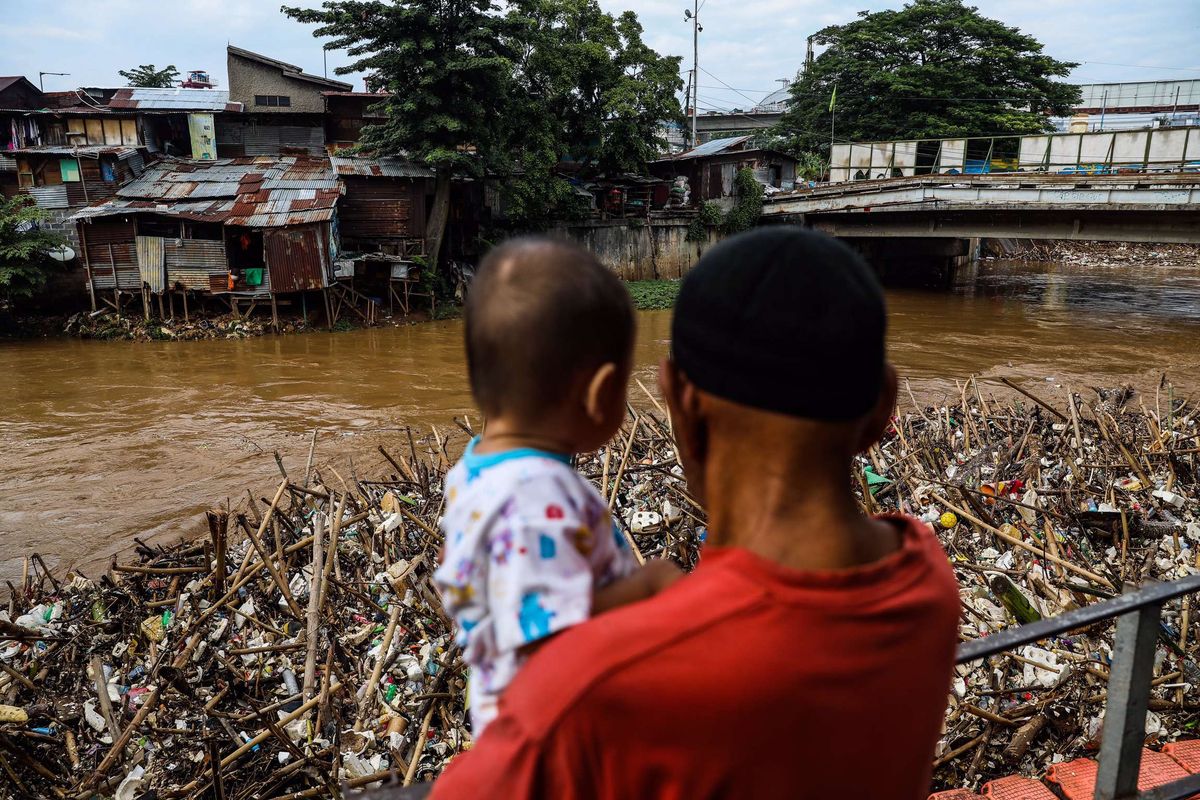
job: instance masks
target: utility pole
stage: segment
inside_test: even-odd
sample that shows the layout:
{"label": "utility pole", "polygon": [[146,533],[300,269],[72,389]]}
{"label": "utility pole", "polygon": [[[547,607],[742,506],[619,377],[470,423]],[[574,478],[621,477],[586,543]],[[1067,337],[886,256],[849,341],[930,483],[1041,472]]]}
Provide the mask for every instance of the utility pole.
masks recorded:
{"label": "utility pole", "polygon": [[698,95],[698,35],[702,28],[699,23],[698,14],[700,6],[700,0],[693,0],[693,10],[684,9],[685,19],[691,19],[693,26],[693,64],[691,84],[692,88],[691,107],[691,145],[694,149],[697,145],[697,117]]}
{"label": "utility pole", "polygon": [[806,74],[811,70],[814,58],[813,45],[814,34],[807,37],[807,43],[806,54],[804,64],[804,71]]}

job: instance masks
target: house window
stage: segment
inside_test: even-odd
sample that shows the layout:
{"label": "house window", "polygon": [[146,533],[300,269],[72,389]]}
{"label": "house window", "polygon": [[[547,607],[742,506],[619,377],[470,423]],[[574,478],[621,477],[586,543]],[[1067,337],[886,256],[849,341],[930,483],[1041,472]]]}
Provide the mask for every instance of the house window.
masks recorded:
{"label": "house window", "polygon": [[73,158],[64,158],[59,161],[61,179],[64,182],[78,182],[80,178],[79,162]]}
{"label": "house window", "polygon": [[255,95],[255,106],[280,107],[290,107],[290,96],[264,95]]}

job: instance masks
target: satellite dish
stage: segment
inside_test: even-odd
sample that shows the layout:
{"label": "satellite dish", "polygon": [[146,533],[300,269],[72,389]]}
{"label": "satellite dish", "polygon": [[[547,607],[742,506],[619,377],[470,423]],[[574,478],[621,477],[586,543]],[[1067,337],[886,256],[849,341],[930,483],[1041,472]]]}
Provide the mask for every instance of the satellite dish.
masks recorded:
{"label": "satellite dish", "polygon": [[64,244],[56,248],[48,250],[47,253],[53,259],[61,263],[65,263],[73,260],[76,256],[74,249],[69,246]]}

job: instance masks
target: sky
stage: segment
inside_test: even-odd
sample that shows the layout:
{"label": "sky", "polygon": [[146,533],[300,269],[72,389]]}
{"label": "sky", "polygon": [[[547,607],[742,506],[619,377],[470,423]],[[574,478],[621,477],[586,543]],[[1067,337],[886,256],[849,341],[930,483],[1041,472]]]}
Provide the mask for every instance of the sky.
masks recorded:
{"label": "sky", "polygon": [[[39,72],[68,72],[69,76],[44,76],[46,91],[89,86],[122,86],[118,71],[141,64],[174,65],[182,72],[206,68],[221,85],[225,85],[225,45],[229,43],[301,66],[305,71],[320,75],[324,70],[321,44],[310,27],[288,19],[280,11],[281,0],[205,0],[193,3],[171,0],[0,0],[0,75],[24,75],[37,85]],[[1047,53],[1059,59],[1082,62],[1069,79],[1079,83],[1200,78],[1200,2],[1196,0],[973,0],[982,13],[1029,32],[1045,44]],[[901,0],[701,0],[699,108],[703,110],[747,109],[796,73],[804,57],[806,37],[825,26],[852,20],[858,11],[901,7]],[[691,67],[691,26],[682,12],[694,0],[599,0],[607,11],[635,10],[643,23],[647,43],[663,54],[684,56],[683,70]],[[328,75],[350,61],[343,52],[328,52]],[[290,0],[294,5],[317,6],[317,0]],[[362,75],[351,75],[356,90],[362,90]]]}

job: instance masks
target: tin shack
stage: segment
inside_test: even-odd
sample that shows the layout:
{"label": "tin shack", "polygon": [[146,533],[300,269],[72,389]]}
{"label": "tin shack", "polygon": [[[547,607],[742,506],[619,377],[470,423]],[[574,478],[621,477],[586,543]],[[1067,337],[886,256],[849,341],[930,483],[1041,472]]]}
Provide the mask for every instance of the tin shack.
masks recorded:
{"label": "tin shack", "polygon": [[794,189],[796,170],[796,159],[783,153],[754,146],[754,136],[746,135],[712,140],[680,154],[653,162],[649,166],[651,173],[666,180],[673,180],[680,175],[686,178],[690,189],[692,202],[718,201],[735,197],[734,180],[740,169],[751,168],[757,181],[767,187],[783,190]]}
{"label": "tin shack", "polygon": [[263,156],[201,161],[167,158],[148,167],[142,177],[118,189],[115,197],[74,213],[82,251],[88,290],[95,308],[97,299],[120,310],[123,302],[140,294],[145,314],[150,315],[152,297],[157,296],[160,314],[164,295],[182,294],[186,304],[188,294],[222,298],[236,314],[260,302],[269,303],[276,314],[277,295],[316,290],[326,292],[334,282],[332,266],[337,251],[336,208],[341,191],[328,159],[299,156]]}

